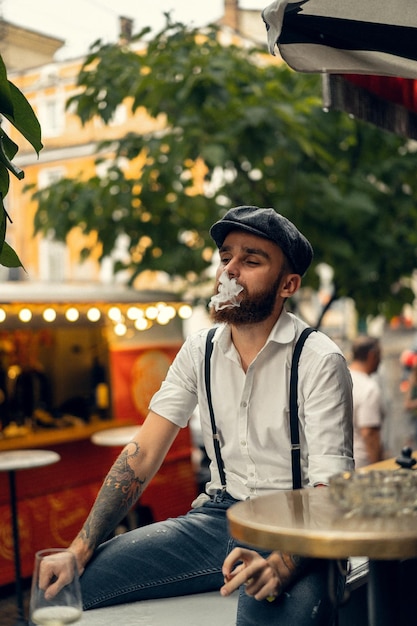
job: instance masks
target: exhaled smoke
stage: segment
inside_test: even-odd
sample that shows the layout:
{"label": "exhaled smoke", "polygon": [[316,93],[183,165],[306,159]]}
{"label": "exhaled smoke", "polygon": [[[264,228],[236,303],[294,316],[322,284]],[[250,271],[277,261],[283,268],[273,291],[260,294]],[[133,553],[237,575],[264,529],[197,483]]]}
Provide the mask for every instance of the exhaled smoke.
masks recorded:
{"label": "exhaled smoke", "polygon": [[243,290],[243,286],[238,285],[235,278],[230,279],[226,270],[220,276],[218,288],[218,293],[212,296],[209,305],[210,307],[214,307],[216,311],[218,311],[226,308],[239,307],[240,303],[237,299],[238,294]]}

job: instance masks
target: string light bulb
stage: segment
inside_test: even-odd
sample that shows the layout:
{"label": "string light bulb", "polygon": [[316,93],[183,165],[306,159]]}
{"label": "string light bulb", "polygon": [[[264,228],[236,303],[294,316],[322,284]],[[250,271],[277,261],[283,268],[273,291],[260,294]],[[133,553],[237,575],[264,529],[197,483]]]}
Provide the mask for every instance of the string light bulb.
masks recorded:
{"label": "string light bulb", "polygon": [[152,305],[153,306],[148,306],[145,311],[145,313],[146,317],[150,320],[155,320],[158,316],[158,309],[156,306]]}
{"label": "string light bulb", "polygon": [[126,334],[127,330],[127,328],[125,324],[121,322],[118,322],[114,327],[114,332],[118,337],[123,336]]}
{"label": "string light bulb", "polygon": [[78,309],[74,307],[71,307],[66,311],[65,316],[68,321],[73,322],[77,321],[79,318],[79,313]]}
{"label": "string light bulb", "polygon": [[149,329],[152,325],[152,323],[144,317],[141,317],[134,321],[134,326],[137,330],[142,331]]}
{"label": "string light bulb", "polygon": [[92,322],[96,322],[100,320],[101,318],[101,312],[98,307],[92,307],[88,309],[87,314],[87,319]]}
{"label": "string light bulb", "polygon": [[191,317],[192,313],[192,308],[189,304],[184,304],[180,306],[178,310],[178,314],[181,319],[188,319]]}
{"label": "string light bulb", "polygon": [[18,316],[21,321],[25,323],[28,323],[32,318],[32,313],[30,309],[25,307],[26,308],[21,309]]}
{"label": "string light bulb", "polygon": [[120,335],[136,331],[142,331],[147,330],[155,324],[166,325],[177,316],[182,320],[188,319],[192,314],[192,308],[188,303],[159,301],[147,303],[100,303],[96,304],[85,302],[71,304],[62,302],[46,303],[38,302],[4,303],[0,305],[0,324],[14,325],[13,319],[25,324],[31,323],[35,325],[41,322],[49,324],[66,322],[73,323],[98,323],[111,328],[113,333],[116,325]]}
{"label": "string light bulb", "polygon": [[109,310],[108,312],[108,316],[110,320],[116,323],[121,321],[122,318],[122,314],[120,308],[116,306],[112,306]]}
{"label": "string light bulb", "polygon": [[56,321],[55,320],[57,316],[56,311],[51,307],[47,307],[43,312],[42,316],[45,321],[50,323],[54,321]]}
{"label": "string light bulb", "polygon": [[129,320],[133,321],[143,317],[144,316],[144,312],[139,307],[135,306],[130,306],[128,309],[126,314]]}

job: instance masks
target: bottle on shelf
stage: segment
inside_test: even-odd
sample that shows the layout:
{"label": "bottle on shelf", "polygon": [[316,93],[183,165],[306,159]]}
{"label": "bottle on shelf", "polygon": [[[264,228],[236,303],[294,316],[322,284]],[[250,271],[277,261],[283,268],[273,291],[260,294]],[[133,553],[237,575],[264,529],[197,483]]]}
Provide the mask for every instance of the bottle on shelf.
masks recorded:
{"label": "bottle on shelf", "polygon": [[91,403],[92,415],[96,416],[100,419],[109,419],[109,410],[110,400],[109,387],[107,381],[106,369],[99,361],[98,357],[94,356],[91,371]]}

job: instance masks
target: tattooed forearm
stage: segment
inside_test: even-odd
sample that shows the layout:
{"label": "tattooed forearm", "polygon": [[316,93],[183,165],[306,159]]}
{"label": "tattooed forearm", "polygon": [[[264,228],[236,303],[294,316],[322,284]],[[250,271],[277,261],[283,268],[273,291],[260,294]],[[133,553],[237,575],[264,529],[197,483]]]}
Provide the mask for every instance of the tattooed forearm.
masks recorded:
{"label": "tattooed forearm", "polygon": [[[120,455],[109,472],[101,488],[94,505],[78,537],[92,550],[103,541],[104,541],[141,495],[146,478],[140,479],[129,465],[129,459],[139,455],[139,445],[133,441]],[[133,452],[129,452],[133,447]]]}
{"label": "tattooed forearm", "polygon": [[134,443],[135,448],[134,452],[129,454],[127,449],[119,456],[107,476],[104,483],[104,487],[120,491],[123,495],[120,504],[123,510],[128,509],[135,503],[141,494],[143,485],[145,483],[145,479],[142,480],[135,476],[134,472],[127,462],[129,458],[137,456],[139,449],[138,445]]}

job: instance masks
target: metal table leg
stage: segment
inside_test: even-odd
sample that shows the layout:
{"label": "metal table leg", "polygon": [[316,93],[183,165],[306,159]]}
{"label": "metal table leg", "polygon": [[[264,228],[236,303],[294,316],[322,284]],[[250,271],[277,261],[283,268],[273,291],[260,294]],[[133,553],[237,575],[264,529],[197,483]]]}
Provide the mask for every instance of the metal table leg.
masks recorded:
{"label": "metal table leg", "polygon": [[15,626],[27,626],[28,623],[24,616],[24,608],[21,577],[20,558],[20,548],[18,522],[17,501],[16,494],[15,471],[11,470],[9,472],[10,498],[12,525],[14,552],[14,561],[16,581],[15,583],[18,615]]}
{"label": "metal table leg", "polygon": [[389,626],[400,623],[414,623],[416,616],[415,572],[416,564],[415,560],[402,562],[398,561],[370,560],[369,565],[368,594],[368,614],[370,626]]}

